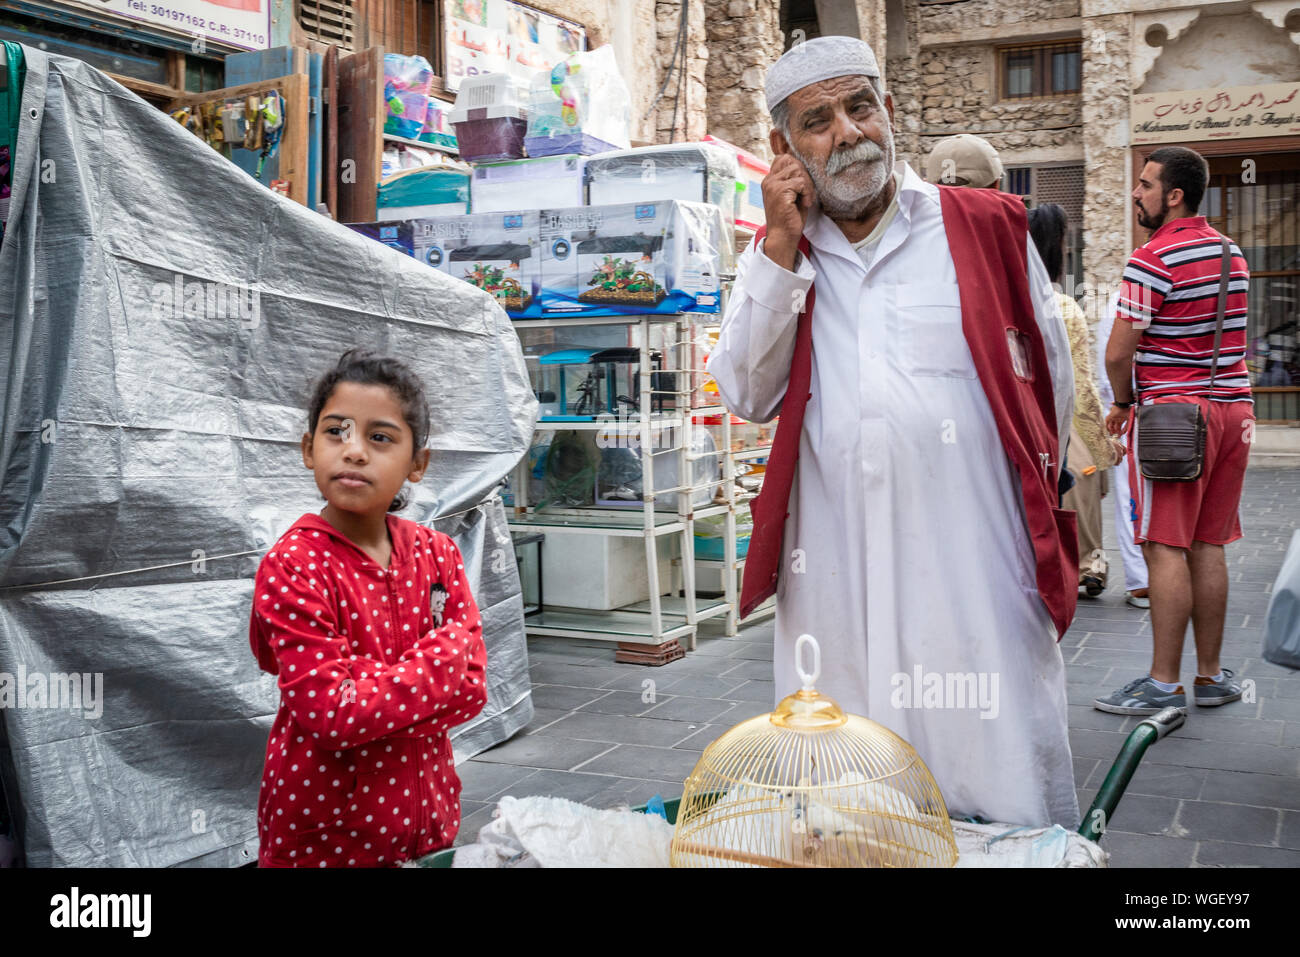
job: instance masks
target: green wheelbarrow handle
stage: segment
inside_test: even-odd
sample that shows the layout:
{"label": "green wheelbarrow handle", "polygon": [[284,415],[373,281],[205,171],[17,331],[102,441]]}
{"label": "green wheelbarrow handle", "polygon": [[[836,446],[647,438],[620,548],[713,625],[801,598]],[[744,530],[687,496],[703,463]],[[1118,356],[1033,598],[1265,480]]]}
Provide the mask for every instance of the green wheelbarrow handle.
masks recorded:
{"label": "green wheelbarrow handle", "polygon": [[1182,726],[1187,718],[1178,708],[1169,707],[1141,721],[1128,736],[1078,829],[1078,833],[1096,843],[1105,831],[1116,807],[1147,749],[1154,743]]}

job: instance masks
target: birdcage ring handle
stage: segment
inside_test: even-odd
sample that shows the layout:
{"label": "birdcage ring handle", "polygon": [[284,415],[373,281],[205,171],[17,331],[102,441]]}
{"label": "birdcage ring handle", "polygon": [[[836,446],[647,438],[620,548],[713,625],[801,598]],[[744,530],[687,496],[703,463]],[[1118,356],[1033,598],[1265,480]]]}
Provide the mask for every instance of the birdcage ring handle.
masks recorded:
{"label": "birdcage ring handle", "polygon": [[[819,644],[815,638],[809,634],[803,634],[796,640],[795,657],[796,672],[801,681],[804,690],[813,690],[815,683],[820,675],[821,668]],[[802,666],[803,656],[803,650],[805,646],[811,646],[812,652],[812,673],[804,671]]]}

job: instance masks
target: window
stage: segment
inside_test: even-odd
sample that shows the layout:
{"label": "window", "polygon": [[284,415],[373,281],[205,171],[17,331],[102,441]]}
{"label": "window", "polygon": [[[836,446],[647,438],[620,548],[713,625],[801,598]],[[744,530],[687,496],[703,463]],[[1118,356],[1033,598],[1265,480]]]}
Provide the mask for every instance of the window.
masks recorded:
{"label": "window", "polygon": [[5,11],[0,14],[0,39],[27,44],[46,52],[77,58],[114,77],[133,79],[161,86],[168,83],[168,51],[128,37],[90,31],[52,20],[34,19]]}
{"label": "window", "polygon": [[1005,171],[1007,183],[1004,191],[1027,197],[1032,196],[1032,167],[1021,167],[1019,168],[1009,168]]}
{"label": "window", "polygon": [[308,37],[323,43],[335,45],[347,50],[353,50],[355,21],[352,0],[300,0],[299,11],[299,23]]}
{"label": "window", "polygon": [[1200,210],[1211,226],[1233,239],[1241,250],[1250,270],[1247,364],[1255,391],[1257,421],[1295,421],[1300,415],[1300,261],[1300,153],[1255,154],[1256,172],[1249,182],[1243,182],[1241,154],[1208,158],[1211,176]]}
{"label": "window", "polygon": [[1080,92],[1081,86],[1081,41],[1070,41],[1062,43],[1041,44],[1003,48],[999,51],[1002,98],[1007,99],[1053,96]]}
{"label": "window", "polygon": [[1037,166],[1009,167],[1004,170],[1004,191],[1022,196],[1030,208],[1047,203],[1059,204],[1065,210],[1067,221],[1063,266],[1063,285],[1070,290],[1077,290],[1083,279],[1083,204],[1085,192],[1084,166],[1068,164],[1045,164]]}

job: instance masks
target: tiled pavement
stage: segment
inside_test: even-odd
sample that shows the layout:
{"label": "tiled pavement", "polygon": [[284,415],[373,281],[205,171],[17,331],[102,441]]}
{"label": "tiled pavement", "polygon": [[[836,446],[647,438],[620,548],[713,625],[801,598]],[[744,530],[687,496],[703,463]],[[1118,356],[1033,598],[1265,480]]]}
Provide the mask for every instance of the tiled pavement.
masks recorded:
{"label": "tiled pavement", "polygon": [[[1255,700],[1190,714],[1184,727],[1151,748],[1134,776],[1103,840],[1113,866],[1300,866],[1300,675],[1261,660],[1262,625],[1271,588],[1294,529],[1300,526],[1300,470],[1250,469],[1242,504],[1244,539],[1228,547],[1230,595],[1222,664],[1254,682]],[[662,668],[615,664],[609,644],[561,639],[534,639],[529,642],[536,714],[532,723],[513,739],[461,765],[463,819],[459,842],[473,839],[501,796],[551,794],[598,806],[642,803],[653,795],[676,796],[707,743],[741,720],[770,710],[774,697],[771,667],[773,625],[770,618],[727,640],[715,624],[706,623],[695,653]],[[1150,653],[1150,613],[1126,606],[1119,553],[1114,546],[1111,499],[1103,502],[1112,573],[1108,590],[1098,599],[1081,598],[1076,621],[1061,643],[1067,666],[1070,735],[1081,809],[1089,804],[1125,737],[1139,719],[1095,712],[1090,701],[1146,671]],[[1182,669],[1186,682],[1196,673],[1190,630]]]}

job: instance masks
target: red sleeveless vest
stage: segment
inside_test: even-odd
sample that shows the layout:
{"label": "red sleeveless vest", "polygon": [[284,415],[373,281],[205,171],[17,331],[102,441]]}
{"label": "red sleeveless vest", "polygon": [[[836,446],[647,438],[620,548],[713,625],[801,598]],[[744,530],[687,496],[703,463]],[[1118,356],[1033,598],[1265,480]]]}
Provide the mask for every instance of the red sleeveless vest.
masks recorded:
{"label": "red sleeveless vest", "polygon": [[[1058,507],[1057,480],[1060,450],[1054,399],[1044,342],[1035,317],[1028,284],[1026,254],[1027,216],[1021,199],[998,191],[939,186],[944,225],[958,280],[963,330],[1005,451],[1020,478],[1020,490],[1036,560],[1036,584],[1061,638],[1071,623],[1077,603],[1078,546],[1075,512]],[[811,394],[812,323],[816,287],[809,289],[803,313],[799,316],[790,376],[762,490],[751,503],[753,527],[744,571],[740,611],[742,618],[775,592],[783,555],[783,533],[796,466],[805,409]],[[1027,378],[1018,374],[1013,357],[1013,338],[1029,365]],[[807,239],[801,237],[799,248],[806,258],[812,254]],[[760,228],[755,243],[765,234]]]}

